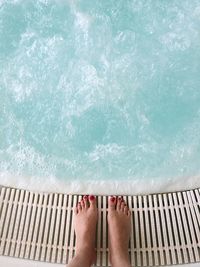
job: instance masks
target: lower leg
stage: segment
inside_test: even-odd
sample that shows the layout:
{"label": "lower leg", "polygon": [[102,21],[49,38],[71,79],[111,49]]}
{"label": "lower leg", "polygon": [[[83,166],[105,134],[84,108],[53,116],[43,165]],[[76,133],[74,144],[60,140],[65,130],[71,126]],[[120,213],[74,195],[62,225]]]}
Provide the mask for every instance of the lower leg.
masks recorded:
{"label": "lower leg", "polygon": [[108,215],[109,237],[109,241],[110,259],[112,266],[113,267],[131,267],[130,263],[128,250],[130,234],[131,230],[131,215],[129,210],[125,203],[122,199],[110,198],[109,201]]}
{"label": "lower leg", "polygon": [[76,237],[76,248],[75,255],[71,262],[66,266],[70,267],[90,267],[94,262],[96,257],[95,248],[95,237],[96,233],[97,215],[97,210],[95,198],[92,196],[90,196],[89,199],[86,197],[80,202],[74,212],[74,225]]}

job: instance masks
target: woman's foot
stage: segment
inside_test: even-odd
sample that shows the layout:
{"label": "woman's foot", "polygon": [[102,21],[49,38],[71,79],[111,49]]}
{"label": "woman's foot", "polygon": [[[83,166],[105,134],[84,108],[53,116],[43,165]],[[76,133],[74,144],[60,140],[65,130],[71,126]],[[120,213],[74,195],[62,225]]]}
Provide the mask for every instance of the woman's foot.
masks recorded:
{"label": "woman's foot", "polygon": [[131,214],[126,204],[123,200],[122,198],[118,198],[112,197],[109,199],[108,212],[108,220],[109,234],[109,238],[110,260],[113,267],[121,267],[121,266],[125,267],[129,267],[130,265],[129,255],[128,250],[130,236],[131,228]]}
{"label": "woman's foot", "polygon": [[96,200],[94,196],[88,196],[90,197],[85,196],[82,201],[80,201],[74,211],[74,225],[76,237],[76,255],[84,255],[88,260],[90,265],[92,265],[96,259],[95,246],[96,229],[98,213],[97,214]]}

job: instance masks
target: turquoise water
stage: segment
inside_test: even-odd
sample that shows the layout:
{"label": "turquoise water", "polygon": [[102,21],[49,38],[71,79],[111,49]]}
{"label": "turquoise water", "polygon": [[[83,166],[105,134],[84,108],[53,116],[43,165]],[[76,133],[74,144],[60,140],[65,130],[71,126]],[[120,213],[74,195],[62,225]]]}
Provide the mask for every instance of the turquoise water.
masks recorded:
{"label": "turquoise water", "polygon": [[172,1],[154,0],[145,1],[139,0],[84,0],[78,1],[46,0],[0,0],[0,173],[14,173],[20,176],[49,178],[53,177],[60,181],[77,180],[115,180],[115,181],[140,179],[147,180],[151,178],[158,180],[175,177],[200,175],[200,0],[176,0]]}

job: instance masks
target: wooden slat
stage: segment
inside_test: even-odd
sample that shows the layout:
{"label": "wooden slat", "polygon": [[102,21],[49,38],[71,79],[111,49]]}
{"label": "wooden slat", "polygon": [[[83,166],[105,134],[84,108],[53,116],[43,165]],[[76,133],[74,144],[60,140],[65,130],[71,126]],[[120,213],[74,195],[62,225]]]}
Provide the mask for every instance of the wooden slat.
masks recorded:
{"label": "wooden slat", "polygon": [[[192,218],[193,217],[195,225],[195,231],[197,239],[197,244],[199,244],[200,246],[200,215],[197,204],[195,197],[195,195],[194,191],[190,191],[193,205],[191,204],[190,203],[192,211],[193,214]],[[199,257],[199,253],[198,255],[198,259],[196,256],[196,260],[199,261],[200,261]]]}
{"label": "wooden slat", "polygon": [[[177,257],[177,253],[181,254],[180,253],[180,246],[178,234],[178,226],[176,221],[175,212],[173,201],[172,194],[168,194],[169,204],[169,209],[171,216],[172,223],[171,227],[172,227],[174,246],[171,250],[173,250],[175,253],[175,262],[174,260],[173,264],[177,264],[178,262]],[[175,249],[176,248],[178,249]]]}
{"label": "wooden slat", "polygon": [[153,195],[153,198],[155,213],[156,228],[158,243],[159,259],[159,263],[160,265],[164,265],[165,264],[164,260],[164,256],[162,244],[162,233],[160,222],[160,218],[158,204],[157,199],[158,195]]}
{"label": "wooden slat", "polygon": [[[131,215],[131,230],[130,245],[130,252],[133,252],[134,250],[134,237],[133,239],[134,234],[134,230],[133,219]],[[128,205],[130,210],[134,210],[133,209],[132,197],[129,197],[128,200]],[[131,265],[134,266],[135,266],[135,260],[134,253],[130,253],[131,261]],[[133,216],[133,213],[132,214]]]}
{"label": "wooden slat", "polygon": [[153,214],[155,213],[153,205],[153,196],[151,195],[149,195],[149,199],[147,200],[149,200],[150,216],[151,232],[152,230],[151,234],[152,232],[153,248],[152,246],[154,257],[154,263],[157,267],[159,264],[158,251],[157,247],[156,230],[156,222],[154,218],[155,215]]}
{"label": "wooden slat", "polygon": [[39,233],[40,225],[40,219],[42,207],[43,198],[43,194],[39,194],[38,196],[38,200],[36,204],[37,205],[36,210],[34,226],[33,235],[31,244],[30,259],[35,259],[36,246]]}
{"label": "wooden slat", "polygon": [[[3,218],[1,215],[3,208],[3,206],[4,202],[3,202],[6,192],[6,188],[2,187],[4,188],[1,188],[0,193],[0,218]],[[1,219],[0,221],[1,223]]]}
{"label": "wooden slat", "polygon": [[135,227],[134,231],[135,230],[136,246],[137,253],[136,256],[136,260],[137,266],[141,266],[140,248],[140,238],[139,223],[139,219],[137,205],[137,197],[135,197],[137,196],[133,197],[134,209],[135,209],[134,216]]}
{"label": "wooden slat", "polygon": [[141,240],[142,256],[142,266],[147,266],[147,260],[146,253],[144,253],[146,247],[145,240],[145,236],[144,219],[143,211],[142,202],[142,196],[140,196],[138,197],[139,209],[139,216],[140,224]]}
{"label": "wooden slat", "polygon": [[166,229],[168,233],[169,239],[169,245],[170,247],[169,254],[171,254],[171,264],[176,264],[176,259],[175,250],[173,249],[174,245],[173,236],[172,228],[173,226],[171,222],[170,217],[169,207],[167,194],[164,194],[163,196],[165,209],[166,217],[166,221],[167,227]]}
{"label": "wooden slat", "polygon": [[4,254],[6,256],[8,256],[10,252],[11,243],[10,240],[12,240],[13,231],[14,231],[15,222],[17,211],[18,200],[19,196],[19,192],[20,192],[19,190],[15,190],[15,195],[13,201],[13,206],[11,218],[9,224],[9,230],[7,240],[6,246]]}
{"label": "wooden slat", "polygon": [[108,265],[107,248],[107,241],[106,243],[107,235],[107,231],[106,214],[106,197],[102,197],[102,205],[103,203],[102,212],[103,225],[102,230],[102,248],[103,254],[102,258],[103,256],[102,263],[103,261],[103,266],[107,266]]}
{"label": "wooden slat", "polygon": [[194,257],[192,245],[194,238],[194,232],[191,216],[190,212],[189,205],[187,197],[187,193],[185,192],[183,192],[183,197],[186,205],[185,206],[187,221],[187,229],[189,225],[188,238],[188,248],[190,260],[191,263],[195,262]]}
{"label": "wooden slat", "polygon": [[62,202],[62,198],[63,198],[62,194],[59,194],[59,196],[57,208],[57,214],[56,219],[55,223],[56,222],[54,234],[53,249],[52,253],[52,257],[51,262],[55,263],[56,262],[57,252],[58,241],[59,235],[59,231],[61,216]]}
{"label": "wooden slat", "polygon": [[28,205],[26,218],[24,226],[24,231],[22,239],[22,243],[20,251],[20,256],[18,257],[23,258],[25,254],[25,249],[26,243],[28,236],[28,232],[30,224],[31,213],[32,207],[33,196],[34,196],[32,192],[31,194],[30,192],[29,197]]}
{"label": "wooden slat", "polygon": [[45,218],[47,210],[47,204],[48,198],[48,194],[45,193],[44,196],[42,206],[42,211],[40,226],[38,236],[37,247],[36,249],[35,260],[39,260],[43,245],[43,238],[45,230]]}
{"label": "wooden slat", "polygon": [[17,244],[18,238],[18,234],[20,226],[20,222],[21,214],[23,206],[23,200],[25,193],[24,189],[23,191],[22,189],[20,192],[20,199],[19,199],[17,212],[15,224],[11,247],[10,256],[14,256],[15,254],[15,249]]}
{"label": "wooden slat", "polygon": [[68,196],[64,195],[62,207],[61,224],[60,233],[59,242],[58,251],[57,262],[59,263],[63,263],[63,247],[64,247],[64,251],[66,251],[66,246],[65,248],[64,245],[64,235],[66,219],[66,213],[67,201],[67,197]]}
{"label": "wooden slat", "polygon": [[192,224],[193,225],[191,233],[192,237],[192,241],[193,247],[195,258],[195,262],[198,261],[200,261],[200,259],[197,246],[194,245],[197,243],[199,243],[199,238],[200,240],[199,234],[200,234],[197,221],[196,218],[194,207],[191,195],[194,193],[192,191],[188,191],[187,193],[188,203],[189,201],[190,212]]}
{"label": "wooden slat", "polygon": [[52,210],[50,220],[49,224],[48,222],[49,228],[48,238],[47,249],[46,260],[47,262],[51,262],[51,253],[53,237],[54,233],[54,229],[56,216],[56,212],[58,196],[57,194],[54,194],[52,206]]}
{"label": "wooden slat", "polygon": [[169,247],[167,233],[167,226],[165,216],[163,203],[162,199],[162,195],[160,194],[159,193],[158,198],[159,203],[161,218],[162,232],[164,243],[163,251],[166,257],[166,264],[169,265],[171,261],[170,260]]}
{"label": "wooden slat", "polygon": [[5,243],[3,239],[3,235],[5,234],[4,232],[4,228],[8,227],[7,226],[5,222],[6,220],[7,209],[9,204],[9,200],[11,189],[7,189],[9,190],[6,190],[6,192],[3,205],[2,212],[0,220],[0,230],[1,244],[0,255],[2,255],[4,244]]}
{"label": "wooden slat", "polygon": [[30,224],[28,232],[28,236],[27,243],[25,250],[25,256],[24,256],[27,260],[30,256],[32,245],[32,241],[34,237],[34,232],[36,216],[37,208],[37,203],[39,195],[38,193],[35,193],[33,197],[33,202],[31,203],[32,207],[31,215]]}
{"label": "wooden slat", "polygon": [[148,261],[148,265],[152,266],[153,264],[152,252],[151,245],[151,234],[150,227],[149,216],[148,212],[149,214],[148,201],[147,196],[144,196],[143,198],[144,202],[144,206],[145,220],[146,235],[147,243],[147,251]]}
{"label": "wooden slat", "polygon": [[101,239],[102,219],[101,221],[102,215],[101,205],[102,201],[102,197],[100,196],[97,201],[98,203],[98,216],[99,220],[98,218],[97,231],[97,266],[101,266],[102,264],[102,254],[101,247],[102,249],[101,243]]}
{"label": "wooden slat", "polygon": [[4,226],[3,232],[1,240],[0,255],[4,254],[3,253],[4,247],[5,249],[7,235],[9,231],[9,224],[11,220],[11,215],[13,203],[15,190],[13,189],[11,189],[11,191],[8,204],[7,209],[7,210]]}
{"label": "wooden slat", "polygon": [[180,209],[182,221],[183,226],[184,240],[185,238],[184,244],[186,244],[185,248],[184,246],[183,249],[183,253],[184,263],[188,263],[189,262],[188,251],[188,247],[187,247],[189,239],[187,225],[187,221],[185,216],[185,212],[184,207],[185,209],[185,203],[184,205],[182,195],[179,199],[180,205]]}
{"label": "wooden slat", "polygon": [[183,230],[181,223],[180,216],[180,212],[178,203],[177,199],[177,195],[172,194],[173,199],[174,203],[174,207],[175,219],[178,231],[177,230],[178,234],[178,239],[176,240],[177,248],[177,254],[176,252],[177,256],[178,262],[182,263],[183,261],[182,262],[181,247],[181,241],[183,241],[183,237],[182,228]]}
{"label": "wooden slat", "polygon": [[66,217],[67,217],[66,220],[66,224],[65,239],[64,245],[66,248],[64,251],[64,260],[67,264],[69,257],[69,251],[68,247],[69,245],[68,241],[70,236],[70,233],[68,229],[69,229],[70,221],[71,210],[72,204],[72,196],[69,195],[68,198],[68,203],[66,209],[66,214],[67,212]]}
{"label": "wooden slat", "polygon": [[25,221],[26,217],[25,217],[27,209],[27,205],[28,201],[29,193],[28,191],[25,191],[25,196],[23,201],[23,205],[22,212],[20,218],[19,228],[17,238],[17,242],[18,240],[16,247],[15,253],[15,257],[19,257],[20,253],[21,243],[22,238],[25,224]]}
{"label": "wooden slat", "polygon": [[52,206],[53,194],[49,194],[49,196],[47,204],[47,214],[45,220],[45,226],[44,231],[43,244],[41,254],[41,260],[44,261],[46,260],[46,254],[48,247],[48,240],[49,228],[49,224],[51,216]]}

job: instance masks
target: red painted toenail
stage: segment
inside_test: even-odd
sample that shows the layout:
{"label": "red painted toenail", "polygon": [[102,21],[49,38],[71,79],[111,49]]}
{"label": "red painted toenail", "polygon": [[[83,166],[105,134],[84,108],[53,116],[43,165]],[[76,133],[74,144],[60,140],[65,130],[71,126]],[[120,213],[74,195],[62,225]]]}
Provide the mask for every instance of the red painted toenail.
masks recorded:
{"label": "red painted toenail", "polygon": [[115,197],[111,197],[111,201],[114,202],[115,201]]}
{"label": "red painted toenail", "polygon": [[92,202],[95,198],[92,194],[89,198]]}
{"label": "red painted toenail", "polygon": [[88,198],[87,194],[86,196],[85,194],[84,199],[87,200]]}

